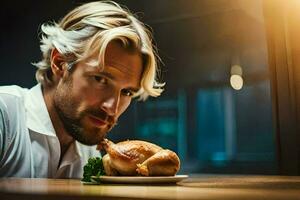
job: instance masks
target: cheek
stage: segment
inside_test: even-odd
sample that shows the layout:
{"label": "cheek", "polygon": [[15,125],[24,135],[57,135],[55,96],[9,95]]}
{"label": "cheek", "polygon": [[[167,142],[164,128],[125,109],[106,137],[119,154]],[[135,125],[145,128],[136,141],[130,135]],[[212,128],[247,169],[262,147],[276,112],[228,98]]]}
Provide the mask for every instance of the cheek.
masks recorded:
{"label": "cheek", "polygon": [[79,107],[78,105],[78,112],[81,112],[90,109],[96,109],[98,104],[98,100],[95,95],[95,92],[91,92],[87,90],[82,90],[84,91],[79,92],[77,96],[76,96]]}
{"label": "cheek", "polygon": [[89,87],[88,88],[88,84],[87,82],[83,80],[78,78],[78,79],[75,80],[77,81],[73,81],[73,86],[72,90],[73,94],[78,95],[76,96],[84,95],[87,90]]}
{"label": "cheek", "polygon": [[93,104],[95,104],[97,101],[97,92],[89,85],[87,81],[79,80],[81,81],[78,81],[73,84],[73,88],[72,92],[74,97],[78,99],[78,101],[80,101],[83,107],[86,106]]}

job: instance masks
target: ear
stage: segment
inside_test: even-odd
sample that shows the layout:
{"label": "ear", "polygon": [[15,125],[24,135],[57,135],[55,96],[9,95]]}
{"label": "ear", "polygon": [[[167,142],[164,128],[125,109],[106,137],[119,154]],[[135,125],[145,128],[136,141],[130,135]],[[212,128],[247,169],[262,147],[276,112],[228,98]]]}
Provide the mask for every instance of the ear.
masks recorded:
{"label": "ear", "polygon": [[56,48],[54,48],[51,53],[50,62],[51,60],[51,69],[54,76],[54,78],[58,78],[58,79],[62,77],[64,73],[65,68],[64,66],[65,62],[62,56],[58,51]]}

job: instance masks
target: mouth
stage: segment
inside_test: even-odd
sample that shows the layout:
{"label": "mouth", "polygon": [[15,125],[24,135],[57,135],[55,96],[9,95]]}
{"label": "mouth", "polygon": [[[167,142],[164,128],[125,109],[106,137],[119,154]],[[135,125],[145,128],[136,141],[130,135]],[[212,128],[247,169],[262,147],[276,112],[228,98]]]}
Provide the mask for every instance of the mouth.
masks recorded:
{"label": "mouth", "polygon": [[107,122],[103,120],[93,116],[89,116],[89,120],[96,126],[99,127],[103,127],[107,125]]}

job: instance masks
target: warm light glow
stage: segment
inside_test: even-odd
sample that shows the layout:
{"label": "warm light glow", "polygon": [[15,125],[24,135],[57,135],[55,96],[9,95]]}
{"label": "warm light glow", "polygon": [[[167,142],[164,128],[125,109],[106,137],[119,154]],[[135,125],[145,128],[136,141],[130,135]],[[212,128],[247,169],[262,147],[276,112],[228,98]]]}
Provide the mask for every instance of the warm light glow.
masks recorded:
{"label": "warm light glow", "polygon": [[233,65],[231,68],[231,75],[237,75],[242,76],[242,69],[240,65]]}
{"label": "warm light glow", "polygon": [[243,80],[241,76],[239,75],[231,75],[230,79],[230,83],[233,89],[238,90],[240,90],[243,86]]}

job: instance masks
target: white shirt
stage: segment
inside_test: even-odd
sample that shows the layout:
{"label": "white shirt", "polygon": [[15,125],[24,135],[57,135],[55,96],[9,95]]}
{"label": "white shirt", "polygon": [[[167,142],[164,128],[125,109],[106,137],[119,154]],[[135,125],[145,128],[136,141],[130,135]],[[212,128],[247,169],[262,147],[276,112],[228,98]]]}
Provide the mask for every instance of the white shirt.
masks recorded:
{"label": "white shirt", "polygon": [[30,90],[15,86],[6,86],[0,87],[0,177],[24,177],[55,178],[82,178],[83,172],[83,166],[86,164],[89,157],[101,156],[97,150],[95,146],[88,146],[75,142],[70,146],[62,159],[61,163],[59,166],[60,153],[61,153],[59,141],[54,129],[42,94],[41,85],[38,84]]}

